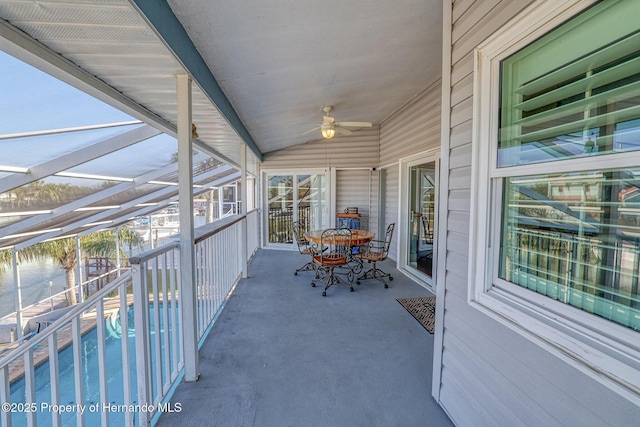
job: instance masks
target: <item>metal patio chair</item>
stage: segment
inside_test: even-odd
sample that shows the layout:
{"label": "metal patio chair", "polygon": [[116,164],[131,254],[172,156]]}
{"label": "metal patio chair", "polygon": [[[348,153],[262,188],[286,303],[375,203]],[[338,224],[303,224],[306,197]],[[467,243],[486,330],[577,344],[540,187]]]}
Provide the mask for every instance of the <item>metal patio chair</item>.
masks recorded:
{"label": "metal patio chair", "polygon": [[363,280],[375,279],[383,281],[385,289],[389,287],[386,279],[393,280],[391,274],[386,273],[382,270],[378,269],[376,263],[387,259],[395,225],[395,222],[387,226],[384,240],[371,240],[366,246],[361,246],[360,251],[356,256],[363,261],[365,260],[373,264],[373,268],[370,269],[357,278],[357,285]]}
{"label": "metal patio chair", "polygon": [[298,272],[307,271],[316,271],[316,265],[313,261],[313,255],[316,251],[315,245],[308,241],[303,237],[303,229],[301,225],[298,221],[293,221],[292,228],[293,236],[297,245],[300,254],[304,255],[309,256],[309,261],[301,267],[295,270],[294,275],[298,275]]}
{"label": "metal patio chair", "polygon": [[[328,288],[335,284],[339,284],[349,286],[352,293],[354,290],[352,283],[354,275],[353,271],[348,265],[351,255],[351,243],[352,235],[351,230],[344,228],[338,229],[328,229],[323,231],[321,238],[320,247],[327,250],[319,251],[313,256],[313,261],[316,265],[316,277],[311,284],[314,288],[319,283],[326,280],[324,289],[322,295],[326,296]],[[344,267],[344,273],[338,273],[335,269]],[[346,281],[338,275],[343,274],[347,277],[348,281]]]}

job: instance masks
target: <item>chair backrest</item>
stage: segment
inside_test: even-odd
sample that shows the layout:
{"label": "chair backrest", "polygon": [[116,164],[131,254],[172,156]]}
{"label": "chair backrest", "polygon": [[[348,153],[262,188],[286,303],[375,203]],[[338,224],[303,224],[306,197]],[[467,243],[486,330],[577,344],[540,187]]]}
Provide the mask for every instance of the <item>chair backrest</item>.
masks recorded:
{"label": "chair backrest", "polygon": [[304,231],[301,225],[297,220],[292,223],[292,228],[293,236],[298,248],[299,252],[303,253],[304,250],[308,248],[309,242],[303,237]]}
{"label": "chair backrest", "polygon": [[385,237],[384,241],[383,250],[382,260],[385,260],[387,258],[389,251],[394,229],[395,227],[395,223],[392,223],[388,225],[385,233]]}
{"label": "chair backrest", "polygon": [[352,233],[350,229],[346,228],[336,228],[332,229],[328,229],[324,230],[321,236],[320,248],[324,249],[319,254],[320,258],[329,258],[342,257],[346,258],[350,256],[352,244]]}

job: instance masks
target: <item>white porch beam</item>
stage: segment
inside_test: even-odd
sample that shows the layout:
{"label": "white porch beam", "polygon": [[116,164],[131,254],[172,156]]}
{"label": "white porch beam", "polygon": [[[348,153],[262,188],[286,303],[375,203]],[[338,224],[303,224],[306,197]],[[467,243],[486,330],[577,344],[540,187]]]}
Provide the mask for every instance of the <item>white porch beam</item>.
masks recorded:
{"label": "white porch beam", "polygon": [[[126,182],[118,184],[85,197],[53,209],[51,212],[34,216],[7,226],[2,229],[4,235],[16,234],[26,229],[48,221],[55,217],[77,210],[138,186],[146,183],[155,179],[177,171],[178,167],[177,162],[160,169],[136,177],[132,182]],[[195,156],[194,161],[202,161],[210,156],[203,154],[199,154]]]}
{"label": "white porch beam", "polygon": [[196,286],[195,279],[195,265],[194,250],[195,240],[193,218],[193,201],[192,152],[193,148],[192,139],[192,118],[191,79],[185,75],[177,75],[177,117],[179,204],[180,238],[180,297],[183,331],[185,374],[185,381],[197,381],[199,374]]}
{"label": "white porch beam", "polygon": [[[119,218],[115,220],[111,227],[122,225],[130,221],[130,218],[138,216],[148,215],[169,205],[170,203],[179,200],[177,195],[157,203],[157,205],[144,207],[139,210],[129,214],[124,218]],[[194,196],[208,191],[211,186],[219,185],[223,185],[236,180],[241,176],[238,172],[210,182],[204,185],[206,188],[197,193],[194,192]],[[83,231],[78,235],[87,235],[105,228],[104,226],[99,225]]]}

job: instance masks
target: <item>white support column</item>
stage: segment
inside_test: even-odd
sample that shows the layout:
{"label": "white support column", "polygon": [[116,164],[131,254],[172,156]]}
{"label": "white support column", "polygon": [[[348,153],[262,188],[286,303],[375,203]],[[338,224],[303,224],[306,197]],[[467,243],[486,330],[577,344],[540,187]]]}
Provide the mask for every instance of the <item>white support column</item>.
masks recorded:
{"label": "white support column", "polygon": [[76,234],[76,269],[75,273],[76,275],[75,282],[76,288],[70,291],[75,293],[77,288],[79,297],[78,303],[82,303],[84,300],[83,279],[82,272],[82,258],[80,236]]}
{"label": "white support column", "polygon": [[185,75],[177,75],[177,103],[178,107],[177,122],[178,148],[179,209],[180,231],[180,277],[181,281],[180,300],[182,306],[185,372],[185,381],[197,381],[199,374],[196,286],[195,277],[194,240],[193,208],[192,145],[191,79]]}
{"label": "white support column", "polygon": [[[242,143],[240,148],[241,170],[241,180],[240,178],[241,193],[240,214],[246,216],[247,212],[247,144]],[[242,278],[248,278],[248,260],[247,229],[247,217],[241,222],[241,248]]]}
{"label": "white support column", "polygon": [[14,298],[16,314],[16,328],[17,340],[21,341],[23,337],[22,318],[22,301],[21,288],[19,266],[20,265],[19,258],[19,252],[14,249],[12,259],[12,263],[14,282],[15,291]]}

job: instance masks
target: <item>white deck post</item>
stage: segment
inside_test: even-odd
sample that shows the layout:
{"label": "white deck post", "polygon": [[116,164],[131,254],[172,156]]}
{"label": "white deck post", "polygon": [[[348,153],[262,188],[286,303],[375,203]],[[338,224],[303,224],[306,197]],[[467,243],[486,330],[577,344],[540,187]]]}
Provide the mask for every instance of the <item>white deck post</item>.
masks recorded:
{"label": "white deck post", "polygon": [[178,146],[179,211],[180,229],[180,301],[182,305],[182,318],[184,346],[185,376],[185,381],[194,381],[198,379],[199,371],[197,320],[197,310],[195,273],[193,212],[192,143],[191,78],[185,75],[177,75],[177,101],[178,109],[177,124]]}
{"label": "white deck post", "polygon": [[240,205],[241,207],[240,214],[245,215],[245,219],[241,223],[241,248],[242,278],[248,278],[248,260],[247,227],[247,217],[246,219],[247,210],[247,145],[243,142],[240,147],[241,171],[241,201]]}
{"label": "white deck post", "polygon": [[16,328],[17,340],[21,341],[23,337],[22,318],[22,300],[20,279],[19,268],[19,252],[14,249],[13,251],[12,262],[15,292],[14,298],[16,314]]}

